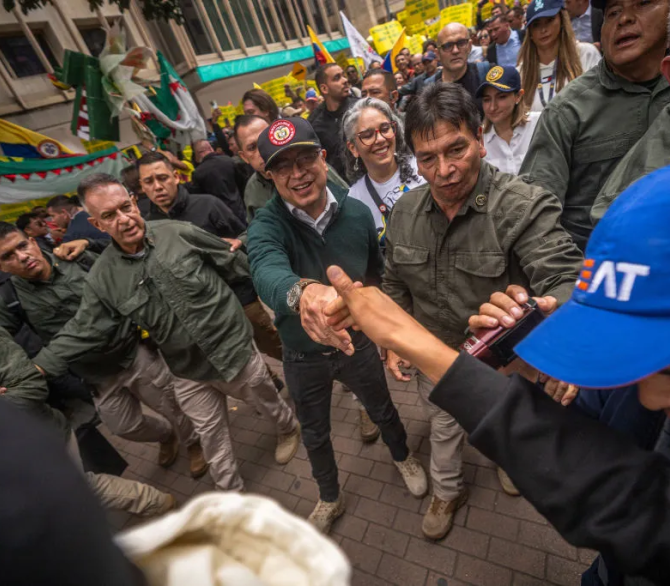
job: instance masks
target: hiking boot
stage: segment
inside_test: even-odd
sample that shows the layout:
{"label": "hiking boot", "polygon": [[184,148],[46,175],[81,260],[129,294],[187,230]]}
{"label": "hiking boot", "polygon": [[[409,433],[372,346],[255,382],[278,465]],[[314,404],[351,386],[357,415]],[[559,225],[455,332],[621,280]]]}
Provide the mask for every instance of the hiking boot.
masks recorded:
{"label": "hiking boot", "polygon": [[345,513],[345,505],[343,493],[340,493],[337,501],[333,502],[327,502],[319,500],[315,508],[308,518],[308,521],[323,534],[328,534],[334,521]]}
{"label": "hiking boot", "polygon": [[361,405],[359,405],[359,428],[362,441],[369,443],[376,441],[380,434],[380,431],[377,425],[372,422],[365,408]]}
{"label": "hiking boot", "polygon": [[425,536],[430,539],[437,540],[444,538],[452,528],[454,515],[457,510],[466,503],[468,496],[468,490],[464,487],[462,491],[455,499],[448,501],[444,501],[435,496],[432,497],[430,506],[424,517],[422,525],[422,530]]}
{"label": "hiking boot", "polygon": [[300,445],[300,425],[297,423],[295,430],[289,434],[279,435],[275,453],[275,461],[279,464],[283,465],[288,463],[295,455]]}
{"label": "hiking boot", "polygon": [[401,462],[393,461],[399,471],[408,489],[413,496],[417,498],[422,498],[427,494],[428,490],[427,476],[420,462],[414,456],[410,454],[406,460]]}
{"label": "hiking boot", "polygon": [[195,479],[202,477],[207,471],[209,466],[205,459],[200,442],[199,441],[191,445],[187,446],[187,451],[190,463],[190,475]]}
{"label": "hiking boot", "polygon": [[167,441],[158,443],[160,447],[159,452],[158,463],[160,467],[166,468],[170,467],[176,460],[179,452],[179,440],[174,430]]}
{"label": "hiking boot", "polygon": [[502,488],[505,493],[510,496],[520,496],[520,493],[510,478],[507,474],[502,468],[498,467],[497,470],[497,474]]}

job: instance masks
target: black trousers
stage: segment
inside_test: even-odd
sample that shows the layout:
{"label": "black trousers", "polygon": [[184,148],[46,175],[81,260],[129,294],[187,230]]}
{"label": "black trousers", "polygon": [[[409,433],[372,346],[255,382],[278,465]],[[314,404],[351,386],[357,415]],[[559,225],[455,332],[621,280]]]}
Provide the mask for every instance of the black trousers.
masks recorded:
{"label": "black trousers", "polygon": [[283,363],[286,382],[296,407],[296,414],[302,428],[302,437],[311,463],[313,475],[319,487],[321,501],[335,502],[339,495],[338,472],[330,436],[330,413],[333,382],[337,380],[346,385],[359,399],[373,421],[380,429],[383,441],[388,445],[394,461],[404,461],[408,456],[407,435],[389,393],[382,362],[375,345],[361,333],[357,332],[352,337],[356,352],[350,357],[337,350],[324,354],[316,353],[305,354],[293,351],[285,346]]}

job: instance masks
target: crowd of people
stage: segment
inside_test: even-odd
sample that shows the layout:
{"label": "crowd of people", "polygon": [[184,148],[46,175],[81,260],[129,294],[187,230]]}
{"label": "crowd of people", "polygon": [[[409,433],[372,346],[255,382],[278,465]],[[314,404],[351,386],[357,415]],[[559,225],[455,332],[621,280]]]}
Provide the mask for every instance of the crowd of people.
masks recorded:
{"label": "crowd of people", "polygon": [[[364,442],[382,439],[407,490],[417,498],[432,495],[420,529],[427,538],[440,541],[452,529],[455,512],[469,500],[461,463],[465,438],[496,463],[504,492],[525,497],[572,543],[602,552],[581,582],[588,585],[667,584],[670,573],[670,469],[665,410],[670,412],[667,346],[669,249],[667,179],[670,89],[669,0],[534,0],[525,8],[495,4],[489,21],[480,18],[484,0],[477,7],[477,29],[451,22],[415,56],[404,50],[396,58],[397,74],[372,66],[362,77],[356,66],[321,65],[315,75],[319,96],[312,89],[281,110],[268,94],[257,88],[243,94],[244,113],[225,128],[212,119],[212,138],[192,144],[192,158],[152,146],[119,177],[93,173],[80,183],[76,197],[59,196],[10,223],[0,223],[0,352],[0,418],[8,402],[34,413],[59,431],[74,460],[80,463],[70,423],[59,408],[72,396],[90,401],[111,433],[130,441],[159,443],[158,464],[170,468],[184,444],[194,479],[209,473],[219,491],[244,491],[228,421],[227,397],[247,402],[276,429],[275,462],[286,465],[304,443],[320,497],[308,521],[325,535],[347,508],[330,435],[331,391],[339,380],[359,401],[359,431]],[[536,371],[509,379],[458,350],[471,332],[516,326],[532,298],[548,319],[519,346],[518,354]],[[88,484],[104,506],[147,516],[162,515],[178,506],[173,496],[145,484],[111,475],[86,473]],[[417,391],[430,423],[430,465],[427,471],[408,448],[406,430],[389,393],[386,372],[400,382],[417,376]],[[263,354],[283,362],[284,381],[268,368]],[[291,405],[279,394],[286,385]]]}

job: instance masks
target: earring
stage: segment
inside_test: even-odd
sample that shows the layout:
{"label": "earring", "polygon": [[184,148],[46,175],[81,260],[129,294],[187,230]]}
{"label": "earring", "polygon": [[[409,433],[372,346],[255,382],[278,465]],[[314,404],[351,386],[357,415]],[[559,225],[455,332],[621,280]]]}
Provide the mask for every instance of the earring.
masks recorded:
{"label": "earring", "polygon": [[359,158],[356,158],[355,161],[354,165],[354,169],[355,171],[359,171],[360,167],[359,162]]}

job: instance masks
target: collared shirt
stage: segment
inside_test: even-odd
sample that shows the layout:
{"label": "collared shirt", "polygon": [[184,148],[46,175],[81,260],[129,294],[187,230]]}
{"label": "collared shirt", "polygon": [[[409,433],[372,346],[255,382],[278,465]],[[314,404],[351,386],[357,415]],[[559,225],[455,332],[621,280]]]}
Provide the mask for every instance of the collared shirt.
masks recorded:
{"label": "collared shirt", "polygon": [[497,65],[504,66],[516,67],[517,63],[517,58],[521,45],[518,32],[512,29],[508,41],[504,44],[496,44],[497,48]]}
{"label": "collared shirt", "polygon": [[393,207],[387,233],[387,245],[383,289],[396,302],[439,338],[454,348],[463,342],[469,317],[478,313],[480,305],[488,300],[493,292],[504,291],[510,283],[524,286],[533,296],[553,295],[562,303],[570,297],[582,262],[582,255],[559,222],[561,208],[557,199],[548,191],[531,186],[518,178],[498,171],[487,163],[482,162],[476,186],[451,222],[434,201],[429,184],[419,187],[405,194]]}
{"label": "collared shirt", "polygon": [[576,37],[578,41],[589,43],[593,43],[592,21],[591,17],[592,13],[592,9],[590,3],[589,4],[587,10],[580,16],[571,19],[571,23]]}
{"label": "collared shirt", "polygon": [[517,126],[513,130],[512,138],[509,144],[497,134],[494,126],[492,124],[489,131],[484,134],[484,146],[486,147],[487,153],[485,160],[503,172],[517,175],[527,151],[535,129],[541,113],[535,112],[530,112],[526,124]]}
{"label": "collared shirt", "polygon": [[319,235],[323,235],[324,231],[328,225],[332,217],[337,210],[338,203],[328,187],[326,188],[327,194],[327,201],[324,211],[315,219],[314,219],[304,211],[296,207],[284,200],[285,205],[293,216],[302,222],[310,226],[317,231]]}

